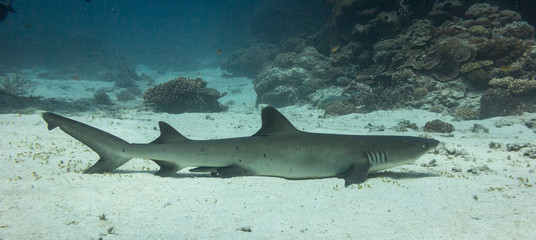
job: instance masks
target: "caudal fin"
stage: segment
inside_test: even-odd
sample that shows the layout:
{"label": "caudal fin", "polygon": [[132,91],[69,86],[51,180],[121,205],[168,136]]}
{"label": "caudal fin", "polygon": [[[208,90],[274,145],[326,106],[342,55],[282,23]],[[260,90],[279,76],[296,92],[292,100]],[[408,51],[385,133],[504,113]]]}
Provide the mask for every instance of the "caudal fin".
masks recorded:
{"label": "caudal fin", "polygon": [[47,122],[49,131],[57,127],[59,127],[63,131],[86,145],[96,152],[101,158],[91,167],[84,171],[84,173],[101,173],[110,172],[122,165],[132,158],[125,153],[125,149],[129,146],[129,143],[117,137],[98,129],[77,121],[48,112],[42,114],[43,119]]}

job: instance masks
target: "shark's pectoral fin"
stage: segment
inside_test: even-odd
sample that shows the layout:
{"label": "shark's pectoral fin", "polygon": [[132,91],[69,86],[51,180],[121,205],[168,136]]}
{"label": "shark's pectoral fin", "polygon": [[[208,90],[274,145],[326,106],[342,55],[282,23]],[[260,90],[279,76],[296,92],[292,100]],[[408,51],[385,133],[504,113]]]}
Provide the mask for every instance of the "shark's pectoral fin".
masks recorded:
{"label": "shark's pectoral fin", "polygon": [[155,175],[163,177],[171,176],[172,175],[179,171],[181,169],[183,169],[180,166],[171,162],[157,160],[153,160],[154,162],[160,166],[160,168],[155,174]]}
{"label": "shark's pectoral fin", "polygon": [[199,167],[192,169],[190,169],[190,172],[209,172],[213,174],[218,174],[219,177],[224,178],[228,178],[240,176],[250,176],[257,175],[252,171],[247,169],[239,166],[233,165],[235,166],[221,167]]}
{"label": "shark's pectoral fin", "polygon": [[370,167],[370,164],[353,164],[347,171],[342,173],[337,176],[345,180],[345,187],[355,183],[360,183],[364,182],[367,178]]}

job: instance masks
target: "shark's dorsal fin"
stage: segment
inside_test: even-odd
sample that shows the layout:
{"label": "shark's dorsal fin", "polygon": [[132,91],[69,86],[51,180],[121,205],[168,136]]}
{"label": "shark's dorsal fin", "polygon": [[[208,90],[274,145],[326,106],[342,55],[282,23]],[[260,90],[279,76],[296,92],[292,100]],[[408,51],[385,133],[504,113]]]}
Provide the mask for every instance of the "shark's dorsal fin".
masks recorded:
{"label": "shark's dorsal fin", "polygon": [[151,142],[152,143],[163,143],[176,142],[188,140],[188,139],[181,134],[171,126],[163,121],[159,121],[159,126],[161,134],[158,138]]}
{"label": "shark's dorsal fin", "polygon": [[266,106],[266,107],[262,109],[261,117],[262,121],[262,125],[259,131],[252,136],[265,136],[285,132],[291,132],[298,131],[290,122],[287,118],[274,108],[270,106]]}

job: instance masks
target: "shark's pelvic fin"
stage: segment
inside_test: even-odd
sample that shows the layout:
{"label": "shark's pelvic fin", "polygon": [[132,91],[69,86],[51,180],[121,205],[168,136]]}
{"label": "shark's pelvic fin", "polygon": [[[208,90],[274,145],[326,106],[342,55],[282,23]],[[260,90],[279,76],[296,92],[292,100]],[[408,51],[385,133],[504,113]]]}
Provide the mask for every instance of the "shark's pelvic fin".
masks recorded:
{"label": "shark's pelvic fin", "polygon": [[261,117],[262,121],[262,125],[259,131],[252,136],[265,136],[285,132],[289,132],[298,131],[287,118],[274,108],[270,106],[266,106],[266,107],[262,109]]}
{"label": "shark's pelvic fin", "polygon": [[160,168],[155,174],[155,175],[163,177],[167,177],[172,175],[182,169],[183,168],[178,165],[167,161],[153,160],[154,162],[160,166]]}

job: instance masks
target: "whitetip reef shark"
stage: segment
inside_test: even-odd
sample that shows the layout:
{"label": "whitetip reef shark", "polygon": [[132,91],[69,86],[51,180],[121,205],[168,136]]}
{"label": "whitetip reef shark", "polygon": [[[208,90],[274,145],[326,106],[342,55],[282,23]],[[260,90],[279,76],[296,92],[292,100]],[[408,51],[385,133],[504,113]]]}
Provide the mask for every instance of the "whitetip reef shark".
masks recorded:
{"label": "whitetip reef shark", "polygon": [[194,167],[190,172],[209,172],[222,178],[241,176],[270,176],[291,179],[310,179],[336,177],[344,179],[346,186],[365,181],[369,173],[410,163],[438,145],[439,141],[431,139],[408,136],[350,135],[311,133],[297,130],[288,119],[273,107],[267,106],[262,109],[262,126],[253,136],[211,140],[192,140],[185,137],[167,123],[159,122],[161,135],[155,140],[147,144],[129,143],[108,133],[80,122],[47,111],[41,115],[47,123],[49,131],[58,127],[96,152],[101,158],[83,173],[102,173],[111,172],[133,158],[145,158],[153,161],[161,167],[155,174],[159,176],[169,176],[186,167]]}

